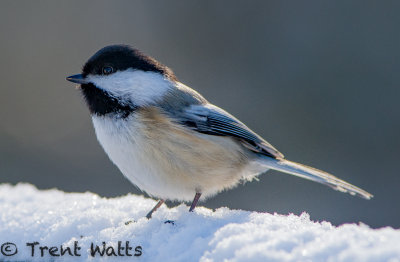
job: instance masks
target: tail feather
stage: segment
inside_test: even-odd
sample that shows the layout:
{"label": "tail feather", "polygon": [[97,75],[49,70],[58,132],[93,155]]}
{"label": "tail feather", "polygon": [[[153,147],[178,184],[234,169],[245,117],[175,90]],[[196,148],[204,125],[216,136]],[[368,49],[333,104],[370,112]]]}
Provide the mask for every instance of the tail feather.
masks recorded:
{"label": "tail feather", "polygon": [[317,182],[328,186],[336,190],[349,193],[352,195],[356,195],[366,199],[372,199],[373,195],[362,189],[357,187],[334,176],[328,173],[308,166],[283,159],[279,159],[267,158],[264,162],[269,168],[289,174],[293,175]]}

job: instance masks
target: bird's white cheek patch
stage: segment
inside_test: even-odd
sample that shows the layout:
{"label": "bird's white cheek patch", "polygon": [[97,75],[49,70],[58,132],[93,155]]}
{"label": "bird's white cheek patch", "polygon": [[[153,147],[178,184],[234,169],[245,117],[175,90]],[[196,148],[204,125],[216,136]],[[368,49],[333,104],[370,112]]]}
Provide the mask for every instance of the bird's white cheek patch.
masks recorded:
{"label": "bird's white cheek patch", "polygon": [[128,70],[124,71],[120,71],[110,75],[104,76],[90,75],[86,78],[97,87],[102,89],[117,98],[125,100],[138,106],[143,106],[151,104],[160,99],[171,89],[173,84],[160,73],[152,72],[148,72],[137,70]]}

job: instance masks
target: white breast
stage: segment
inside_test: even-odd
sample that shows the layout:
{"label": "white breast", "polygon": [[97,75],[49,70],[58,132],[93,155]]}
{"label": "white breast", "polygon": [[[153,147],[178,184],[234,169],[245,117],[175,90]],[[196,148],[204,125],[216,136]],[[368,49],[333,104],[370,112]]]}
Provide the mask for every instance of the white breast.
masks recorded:
{"label": "white breast", "polygon": [[[141,147],[143,146],[143,138],[140,133],[140,127],[134,124],[136,121],[132,119],[112,119],[108,117],[98,116],[93,116],[92,119],[95,130],[98,140],[111,160],[131,182],[142,190],[151,194],[151,192],[157,192],[153,188],[154,182],[157,183],[157,179],[153,182],[154,167],[149,159],[143,155]],[[135,117],[135,114],[130,117]]]}
{"label": "white breast", "polygon": [[198,134],[193,134],[170,122],[157,120],[159,116],[153,109],[143,114],[133,114],[125,119],[112,119],[108,117],[93,116],[92,118],[98,140],[112,161],[130,181],[142,190],[153,196],[165,199],[190,201],[196,192],[202,192],[204,197],[213,195],[224,189],[234,187],[242,178],[251,179],[261,171],[252,169],[249,161],[242,147],[235,142],[228,138]]}

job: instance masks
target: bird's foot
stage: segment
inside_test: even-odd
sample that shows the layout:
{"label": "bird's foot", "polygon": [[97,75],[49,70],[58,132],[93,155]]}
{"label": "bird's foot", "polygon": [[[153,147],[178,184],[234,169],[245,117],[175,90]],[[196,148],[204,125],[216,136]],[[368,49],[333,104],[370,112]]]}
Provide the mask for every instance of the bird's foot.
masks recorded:
{"label": "bird's foot", "polygon": [[134,220],[130,220],[126,222],[125,221],[125,225],[128,225],[132,223],[136,223],[136,221]]}
{"label": "bird's foot", "polygon": [[170,224],[174,226],[175,225],[175,221],[171,220],[168,220],[164,221],[164,224]]}

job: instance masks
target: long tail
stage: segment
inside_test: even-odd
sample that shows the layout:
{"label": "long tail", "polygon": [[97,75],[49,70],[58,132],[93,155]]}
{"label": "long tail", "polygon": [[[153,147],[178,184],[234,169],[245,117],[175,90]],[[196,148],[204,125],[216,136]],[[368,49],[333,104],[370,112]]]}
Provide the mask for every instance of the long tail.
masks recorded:
{"label": "long tail", "polygon": [[336,190],[349,193],[352,195],[356,195],[366,199],[372,199],[373,195],[364,190],[342,180],[328,173],[308,166],[283,159],[274,159],[269,157],[267,158],[263,158],[265,164],[271,169],[277,170],[282,172],[300,177],[320,183],[328,186]]}

